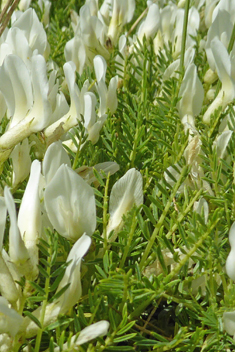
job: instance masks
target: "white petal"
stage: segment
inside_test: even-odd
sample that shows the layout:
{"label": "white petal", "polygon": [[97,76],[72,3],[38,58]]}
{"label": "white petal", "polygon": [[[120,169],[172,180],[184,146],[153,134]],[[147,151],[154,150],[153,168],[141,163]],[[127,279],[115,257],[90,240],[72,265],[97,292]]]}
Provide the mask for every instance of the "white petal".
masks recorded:
{"label": "white petal", "polygon": [[76,67],[76,71],[81,75],[84,69],[84,68],[86,61],[86,53],[85,46],[82,39],[78,35],[74,35],[76,36],[66,43],[64,51],[66,61],[72,61],[75,63]]}
{"label": "white petal", "polygon": [[10,219],[9,243],[9,251],[10,257],[13,262],[17,264],[24,263],[29,257],[27,250],[23,241],[20,235],[20,233],[17,225],[16,212],[15,204],[12,196],[10,191],[8,187],[5,187],[4,192],[5,200],[7,207]]}
{"label": "white petal", "polygon": [[216,147],[217,156],[218,160],[224,157],[225,152],[232,135],[233,132],[230,130],[226,131],[225,131],[219,136],[214,144],[215,149]]}
{"label": "white petal", "polygon": [[222,82],[222,85],[226,85],[228,80],[229,81],[230,81],[231,67],[231,63],[229,55],[226,48],[225,47],[220,40],[216,37],[211,41],[211,49],[214,57],[216,69],[217,69],[217,73],[221,82]]}
{"label": "white petal", "polygon": [[203,213],[205,222],[206,224],[208,220],[209,211],[209,207],[207,202],[203,197],[201,198],[200,199],[200,200],[194,203],[194,207],[193,210],[197,212],[197,213],[201,215],[203,209]]}
{"label": "white petal", "polygon": [[35,132],[39,131],[45,128],[49,123],[52,112],[52,108],[48,98],[49,92],[49,85],[48,81],[47,76],[46,62],[43,56],[39,55],[32,56],[32,80],[34,99],[34,104],[30,114],[34,119],[32,123],[32,130]]}
{"label": "white petal", "polygon": [[19,183],[23,182],[28,176],[30,172],[31,160],[29,152],[30,152],[30,146],[28,142],[28,139],[26,137],[21,144],[17,144],[13,150],[10,156],[12,160],[13,171],[12,188],[16,187]]}
{"label": "white petal", "polygon": [[12,54],[14,54],[20,57],[28,68],[30,69],[31,65],[31,60],[32,54],[33,54],[28,42],[23,32],[23,31],[16,27],[12,27],[8,32],[7,38],[6,40],[12,48]]}
{"label": "white petal", "polygon": [[32,51],[37,50],[38,53],[43,55],[47,47],[47,36],[42,24],[39,20],[37,16],[35,11],[31,8],[30,8],[23,13],[22,13],[18,19],[13,23],[12,27],[16,27],[23,31],[27,39],[28,39],[29,45],[32,50]]}
{"label": "white petal", "polygon": [[85,128],[89,131],[90,128],[95,124],[96,120],[96,109],[95,111],[97,100],[94,94],[95,93],[88,92],[84,94],[84,124]]}
{"label": "white petal", "polygon": [[31,166],[30,176],[24,193],[19,211],[18,218],[18,226],[26,247],[27,248],[32,266],[33,266],[31,274],[33,278],[37,276],[38,272],[38,246],[37,248],[38,239],[41,235],[42,222],[41,209],[39,195],[39,185],[41,174],[41,165],[38,160],[34,160]]}
{"label": "white petal", "polygon": [[10,303],[14,303],[19,299],[20,295],[12,276],[3,258],[1,252],[0,255],[0,289],[1,295],[7,299]]}
{"label": "white petal", "polygon": [[87,342],[100,336],[102,336],[107,335],[109,327],[109,325],[110,325],[108,321],[103,320],[93,324],[83,329],[80,333],[75,343],[75,345],[81,345]]}
{"label": "white petal", "polygon": [[234,281],[235,281],[235,222],[234,222],[229,232],[229,240],[231,247],[231,249],[226,261],[226,271],[229,277]]}
{"label": "white petal", "polygon": [[67,113],[69,114],[76,120],[80,118],[80,114],[79,99],[80,92],[75,82],[75,72],[76,68],[74,63],[70,61],[70,62],[65,63],[63,67],[65,75],[66,81],[69,91],[71,103],[70,104],[70,111]]}
{"label": "white petal", "polygon": [[2,247],[4,235],[5,230],[6,216],[6,212],[7,210],[4,198],[2,197],[0,197],[0,251],[2,251]]}
{"label": "white petal", "polygon": [[25,244],[30,246],[30,242],[36,244],[41,233],[41,213],[40,206],[39,193],[38,189],[40,180],[41,170],[41,164],[38,160],[34,160],[31,167],[30,176],[24,194],[19,211],[18,220],[18,225],[22,236],[23,236]]}
{"label": "white petal", "polygon": [[224,328],[228,334],[233,336],[235,333],[235,311],[231,312],[224,312],[223,316],[224,324]]}
{"label": "white petal", "polygon": [[10,55],[6,57],[6,58],[2,67],[0,67],[0,89],[6,100],[10,113],[10,115],[14,115],[11,123],[11,127],[17,124],[23,119],[24,119],[28,111],[33,105],[33,99],[31,83],[29,72],[26,67],[22,60],[18,57],[14,55]]}
{"label": "white petal", "polygon": [[8,303],[6,299],[4,297],[0,297],[0,333],[6,333],[10,334],[10,336],[14,337],[17,333],[23,321],[23,317],[18,314],[15,310],[8,307]]}
{"label": "white petal", "polygon": [[64,149],[61,141],[57,141],[57,142],[52,143],[48,148],[45,154],[44,159],[42,163],[42,170],[46,180],[47,185],[48,184],[54,176],[59,167],[63,164],[65,164],[71,167],[71,163],[70,159],[68,155]]}
{"label": "white petal", "polygon": [[88,134],[88,140],[89,140],[94,144],[98,141],[99,137],[99,133],[104,123],[107,118],[107,115],[105,114],[101,116],[93,126],[89,129]]}
{"label": "white petal", "polygon": [[107,87],[104,81],[102,80],[97,83],[99,84],[96,84],[96,88],[99,95],[100,104],[99,109],[98,115],[101,116],[105,114],[107,110]]}
{"label": "white petal", "polygon": [[102,56],[98,55],[96,55],[93,61],[94,65],[95,73],[97,81],[98,82],[100,82],[102,79],[103,81],[105,80],[107,65],[106,61]]}
{"label": "white petal", "polygon": [[82,293],[82,289],[80,277],[80,272],[81,260],[88,250],[90,246],[91,242],[91,238],[85,234],[75,242],[67,258],[67,262],[72,261],[66,269],[65,273],[57,289],[58,293],[65,285],[70,284],[69,288],[65,292],[59,299],[60,310],[60,314],[64,314],[77,303]]}
{"label": "white petal", "polygon": [[204,90],[202,84],[198,78],[196,66],[194,64],[190,64],[186,70],[180,89],[179,96],[182,97],[178,105],[179,112],[181,118],[186,115],[194,116],[199,114],[201,109],[204,97]]}
{"label": "white petal", "polygon": [[46,210],[50,221],[59,234],[65,237],[75,240],[79,238],[85,231],[90,237],[93,233],[96,226],[96,214],[95,199],[93,190],[85,181],[66,165],[61,165],[52,180],[46,188],[44,197]]}
{"label": "white petal", "polygon": [[145,39],[152,38],[156,35],[157,30],[159,29],[160,23],[160,13],[159,8],[157,4],[152,4],[149,8],[146,19],[145,20],[141,25],[138,32],[138,36],[140,40],[141,41],[142,41],[144,36],[147,38]]}
{"label": "white petal", "polygon": [[126,174],[120,179],[115,183],[111,191],[109,207],[110,219],[108,227],[108,232],[109,232],[118,227],[122,220],[123,215],[127,213],[135,204],[137,207],[143,203],[143,183],[142,176],[139,171],[138,171],[133,168],[128,170]]}
{"label": "white petal", "polygon": [[112,77],[109,84],[107,95],[107,107],[110,111],[112,115],[116,110],[118,105],[117,96],[116,89],[117,91],[118,81],[118,76],[114,76],[116,77]]}

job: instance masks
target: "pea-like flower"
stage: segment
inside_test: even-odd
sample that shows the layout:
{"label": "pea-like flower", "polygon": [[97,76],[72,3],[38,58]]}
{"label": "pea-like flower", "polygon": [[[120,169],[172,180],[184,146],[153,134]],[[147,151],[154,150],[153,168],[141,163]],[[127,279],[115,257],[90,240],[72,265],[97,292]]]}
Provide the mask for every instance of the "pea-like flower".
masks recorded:
{"label": "pea-like flower", "polygon": [[128,170],[126,174],[115,183],[111,191],[110,198],[109,207],[110,219],[107,228],[107,237],[113,231],[114,231],[113,235],[109,239],[110,243],[114,241],[122,223],[122,219],[124,214],[131,210],[134,205],[139,206],[143,203],[143,181],[141,173],[133,168]]}
{"label": "pea-like flower", "polygon": [[45,190],[45,194],[44,198],[46,211],[50,221],[53,226],[59,234],[74,241],[81,237],[84,232],[91,237],[96,227],[96,217],[95,196],[92,188],[74,171],[66,165],[62,164],[59,168],[49,184],[48,185]]}

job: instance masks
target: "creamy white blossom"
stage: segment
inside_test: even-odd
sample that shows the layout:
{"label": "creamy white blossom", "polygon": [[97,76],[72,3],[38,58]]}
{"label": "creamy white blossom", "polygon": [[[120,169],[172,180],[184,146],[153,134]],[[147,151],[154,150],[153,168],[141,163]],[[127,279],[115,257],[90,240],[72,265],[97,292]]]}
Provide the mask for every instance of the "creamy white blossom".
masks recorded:
{"label": "creamy white blossom", "polygon": [[107,238],[112,230],[114,233],[109,240],[111,242],[115,240],[118,231],[122,223],[122,218],[134,205],[139,206],[143,203],[143,183],[142,176],[140,172],[133,168],[128,170],[125,175],[118,180],[114,185],[112,189],[110,194],[109,205],[109,209],[110,219],[107,228]]}
{"label": "creamy white blossom", "polygon": [[3,297],[0,297],[0,334],[6,333],[13,337],[16,335],[19,330],[20,326],[21,325],[23,321],[23,317],[18,314],[14,309],[10,308],[9,308],[7,300]]}
{"label": "creamy white blossom", "polygon": [[45,194],[44,198],[46,211],[50,221],[53,226],[59,234],[72,240],[77,240],[84,232],[91,237],[96,227],[96,215],[95,198],[93,190],[79,175],[65,164],[62,164],[57,171],[55,175],[45,189]]}

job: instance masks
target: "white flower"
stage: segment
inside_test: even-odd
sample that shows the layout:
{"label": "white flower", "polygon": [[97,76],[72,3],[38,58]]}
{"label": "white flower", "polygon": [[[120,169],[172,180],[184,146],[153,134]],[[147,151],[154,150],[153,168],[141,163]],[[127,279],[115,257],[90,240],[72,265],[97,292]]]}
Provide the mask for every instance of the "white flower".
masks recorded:
{"label": "white flower", "polygon": [[[195,134],[190,140],[187,147],[184,152],[184,156],[186,161],[186,164],[191,166],[190,172],[186,180],[182,183],[177,192],[182,193],[185,185],[190,187],[194,189],[194,187],[199,188],[203,187],[209,194],[213,195],[213,192],[208,182],[203,179],[204,175],[204,171],[200,165],[201,163],[201,159],[200,155],[201,151],[201,141],[199,135]],[[171,166],[167,168],[168,172],[177,180],[178,180],[182,168],[177,164],[173,167]],[[164,172],[165,179],[173,188],[176,182],[169,176],[167,172]]]}
{"label": "white flower", "polygon": [[81,260],[89,249],[91,242],[91,238],[84,233],[75,243],[72,248],[67,258],[67,262],[71,262],[67,267],[64,275],[57,289],[58,293],[62,288],[68,284],[70,284],[70,286],[58,300],[57,304],[60,308],[60,314],[64,314],[72,307],[77,303],[82,293],[82,289],[80,275]]}
{"label": "white flower", "polygon": [[48,51],[48,48],[47,35],[44,29],[42,24],[39,20],[37,16],[35,11],[31,8],[29,8],[23,13],[21,13],[17,20],[12,24],[12,28],[16,27],[23,31],[27,40],[32,51],[32,52],[37,51],[37,53],[42,55],[46,55],[46,51]]}
{"label": "white flower", "polygon": [[30,152],[30,147],[31,147],[28,142],[28,140],[26,137],[21,144],[17,144],[13,150],[10,156],[12,160],[13,171],[12,184],[12,188],[16,187],[19,183],[23,182],[28,176],[30,172],[31,160],[29,152]]}
{"label": "white flower", "polygon": [[41,236],[41,231],[42,223],[40,202],[39,195],[39,185],[41,174],[41,165],[38,160],[34,160],[31,167],[30,176],[24,193],[19,211],[18,218],[18,226],[20,230],[21,235],[29,254],[30,260],[33,266],[31,274],[33,278],[37,276],[38,270],[37,266],[38,264],[38,248],[37,246],[39,237]]}
{"label": "white flower", "polygon": [[3,251],[2,247],[3,243],[3,238],[5,229],[6,215],[7,205],[6,205],[3,197],[0,197],[0,291],[1,293],[9,302],[14,303],[18,300],[19,296],[19,292],[18,291],[15,283],[9,270],[3,257]]}
{"label": "white flower", "polygon": [[221,133],[216,139],[213,144],[213,148],[216,149],[217,158],[218,162],[220,159],[223,159],[226,151],[226,149],[231,138],[233,132],[230,130],[229,130]]}
{"label": "white flower", "polygon": [[123,27],[126,23],[130,22],[133,16],[135,9],[135,0],[112,0],[112,17],[110,22],[107,36],[111,39],[113,45],[116,45],[117,41],[118,41],[119,35]]}
{"label": "white flower", "polygon": [[0,253],[2,250],[3,240],[5,228],[6,218],[6,212],[7,210],[4,198],[2,197],[0,197]]}
{"label": "white flower", "polygon": [[159,6],[156,4],[152,3],[149,7],[148,12],[146,18],[141,24],[138,31],[137,35],[140,42],[144,42],[143,41],[144,35],[148,41],[149,38],[154,38],[160,26],[160,15]]}
{"label": "white flower", "polygon": [[21,265],[25,263],[29,258],[28,252],[25,246],[25,244],[20,234],[20,232],[17,223],[16,210],[14,200],[8,187],[5,187],[4,192],[5,200],[10,219],[9,241],[9,253],[11,261],[17,265]]}
{"label": "white flower", "polygon": [[[100,336],[100,337],[108,334],[109,325],[110,325],[108,321],[103,320],[96,323],[90,325],[85,328],[80,332],[78,338],[76,335],[72,337],[69,343],[64,344],[62,349],[65,350],[77,350],[77,346],[79,346],[92,340]],[[54,347],[54,352],[60,352],[60,348],[56,347],[55,349]],[[49,350],[45,351],[49,352]]]}
{"label": "white flower", "polygon": [[230,15],[231,20],[234,24],[235,22],[235,3],[233,1],[227,0],[222,0],[217,3],[217,0],[216,2],[217,4],[213,11],[212,17],[212,21],[214,21],[216,16],[217,16],[218,12],[223,10],[227,11]]}
{"label": "white flower", "polygon": [[[178,9],[176,13],[175,22],[175,28],[173,32],[172,38],[173,50],[173,57],[176,59],[179,55],[181,51],[182,41],[182,33],[183,25],[184,13],[185,9]],[[189,11],[186,42],[186,49],[195,45],[195,40],[192,38],[197,36],[197,31],[199,27],[200,21],[200,16],[198,11],[195,7],[191,7]]]}
{"label": "white flower", "polygon": [[178,108],[181,120],[184,126],[185,132],[189,129],[195,129],[194,117],[200,113],[204,97],[204,90],[202,84],[198,78],[196,66],[192,62],[187,68],[180,88],[179,95],[181,99],[178,104]]}
{"label": "white flower", "polygon": [[85,231],[90,237],[93,233],[96,226],[96,215],[95,198],[93,190],[85,181],[66,165],[62,164],[59,168],[49,184],[46,188],[44,202],[45,200],[45,206],[50,222],[59,234],[70,239],[75,240],[79,238]]}
{"label": "white flower", "polygon": [[212,50],[211,45],[212,40],[216,37],[222,42],[226,49],[228,46],[229,42],[232,32],[233,28],[233,24],[230,19],[230,15],[227,11],[221,10],[219,10],[213,22],[208,31],[206,45],[206,51],[207,59],[211,69],[215,71],[216,67],[215,60]]}
{"label": "white flower", "polygon": [[[91,238],[85,234],[82,235],[73,246],[68,256],[67,261],[71,263],[67,267],[64,275],[57,289],[56,293],[58,293],[62,288],[68,284],[70,284],[66,291],[55,301],[47,305],[44,317],[43,323],[44,327],[45,327],[54,322],[55,322],[59,314],[64,314],[77,303],[82,293],[82,289],[80,275],[81,260],[88,250],[91,243]],[[30,318],[26,317],[21,327],[22,334],[28,338],[36,335],[39,328]],[[42,319],[42,306],[41,306],[31,313],[40,320]]]}
{"label": "white flower", "polygon": [[204,219],[206,225],[207,221],[208,223],[209,207],[207,202],[203,197],[199,199],[201,200],[195,202],[194,205],[193,210],[200,215],[204,214],[203,215]]}
{"label": "white flower", "polygon": [[224,324],[224,328],[228,334],[234,337],[235,339],[235,311],[231,312],[224,312],[223,317]]}
{"label": "white flower", "polygon": [[114,234],[109,240],[111,243],[115,240],[117,232],[121,226],[123,215],[130,211],[134,205],[139,206],[143,203],[143,183],[142,176],[139,171],[138,171],[133,168],[126,172],[126,174],[115,183],[111,191],[109,203],[109,207],[110,219],[107,228],[107,238],[112,230],[114,230]]}
{"label": "white flower", "polygon": [[108,89],[105,83],[105,79],[107,67],[107,64],[105,60],[102,56],[98,55],[93,60],[97,83],[96,85],[100,100],[100,104],[99,111],[98,115],[101,117],[106,113],[108,109],[109,109],[112,114],[116,111],[117,105],[117,99],[116,92],[118,81],[118,76],[113,77],[110,81]]}
{"label": "white flower", "polygon": [[77,35],[75,35],[75,37],[68,41],[65,46],[64,52],[65,58],[67,62],[70,61],[74,62],[76,66],[76,71],[81,75],[84,69],[86,61],[86,48],[83,41],[81,37]]}
{"label": "white flower", "polygon": [[93,169],[95,169],[99,174],[101,178],[104,178],[103,173],[107,176],[108,174],[112,175],[113,174],[119,170],[119,165],[115,162],[103,162],[105,163],[100,163],[93,166],[94,167],[83,166],[75,170],[88,184],[94,183],[95,187],[99,185],[99,183],[96,177],[95,177]]}
{"label": "white flower", "polygon": [[6,333],[13,337],[16,335],[19,330],[21,323],[22,325],[23,317],[18,314],[15,310],[8,307],[8,303],[6,299],[4,297],[0,297],[0,334]]}
{"label": "white flower", "polygon": [[217,96],[212,103],[208,108],[205,113],[203,117],[203,121],[208,124],[210,123],[210,118],[213,113],[220,107],[223,111],[227,106],[233,100],[235,96],[235,73],[233,69],[234,59],[235,47],[229,56],[227,50],[221,41],[216,37],[211,41],[211,48],[213,56],[214,56],[215,64],[218,76],[222,84],[222,87]]}
{"label": "white flower", "polygon": [[30,5],[31,1],[32,0],[20,0],[20,1],[18,5],[18,6],[20,10],[20,11],[24,11],[28,9]]}
{"label": "white flower", "polygon": [[61,141],[57,141],[57,142],[52,143],[48,148],[45,154],[42,164],[42,169],[46,182],[46,184],[48,184],[54,176],[59,168],[62,164],[69,165],[67,166],[71,167],[71,163],[70,159],[68,155],[64,149]]}
{"label": "white flower", "polygon": [[69,90],[70,98],[70,107],[68,112],[62,117],[49,126],[44,130],[45,137],[48,139],[55,137],[55,139],[51,141],[58,140],[61,135],[68,131],[73,127],[77,125],[79,119],[81,119],[80,115],[84,113],[84,105],[83,98],[85,93],[88,89],[89,82],[85,81],[81,93],[75,81],[76,78],[75,73],[76,68],[74,62],[68,62],[63,65],[65,76],[66,82]]}
{"label": "white flower", "polygon": [[32,71],[30,72],[20,58],[14,55],[10,55],[5,58],[3,65],[0,68],[0,89],[6,101],[11,119],[9,128],[0,138],[0,149],[5,161],[6,158],[3,152],[9,152],[13,147],[31,134],[42,130],[48,125],[52,110],[51,105],[48,99],[49,87],[47,77],[45,59],[40,55],[36,55],[32,57]]}
{"label": "white flower", "polygon": [[235,222],[234,222],[230,229],[229,234],[229,240],[231,248],[231,249],[226,261],[226,271],[229,277],[234,281],[235,281]]}
{"label": "white flower", "polygon": [[42,21],[46,28],[49,26],[49,15],[51,6],[51,2],[48,0],[38,0],[38,4],[40,8],[43,13]]}
{"label": "white flower", "polygon": [[13,348],[12,344],[13,340],[12,339],[8,334],[5,333],[1,333],[3,334],[0,334],[0,351],[3,352],[12,352],[12,348]]}

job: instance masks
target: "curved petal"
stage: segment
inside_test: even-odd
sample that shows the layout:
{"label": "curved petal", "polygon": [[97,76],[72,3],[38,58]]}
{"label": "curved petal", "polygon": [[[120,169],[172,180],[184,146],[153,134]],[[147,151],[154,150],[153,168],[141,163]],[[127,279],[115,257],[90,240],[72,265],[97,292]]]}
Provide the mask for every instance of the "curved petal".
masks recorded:
{"label": "curved petal", "polygon": [[0,68],[0,89],[5,98],[10,113],[13,117],[11,123],[11,127],[17,124],[23,119],[24,119],[27,113],[33,104],[33,99],[31,81],[30,77],[29,72],[24,63],[18,56],[10,55],[5,58],[3,65]]}
{"label": "curved petal", "polygon": [[37,276],[38,270],[37,266],[38,264],[38,246],[37,248],[38,239],[41,234],[42,221],[41,210],[39,195],[39,185],[41,174],[41,164],[38,160],[34,160],[31,166],[30,176],[24,193],[19,211],[18,218],[18,225],[22,237],[29,254],[30,259],[33,266],[31,274],[33,277]]}
{"label": "curved petal", "polygon": [[100,55],[97,55],[93,60],[94,68],[97,81],[98,82],[102,81],[101,80],[105,81],[106,72],[107,68],[107,64],[105,59]]}
{"label": "curved petal", "polygon": [[95,111],[97,100],[94,94],[95,93],[88,92],[84,94],[84,124],[85,128],[89,131],[90,128],[95,124],[96,120],[96,111]]}
{"label": "curved petal", "polygon": [[226,271],[229,277],[234,281],[235,281],[235,222],[234,222],[231,227],[229,233],[229,240],[231,247],[231,249],[226,261]]}
{"label": "curved petal", "polygon": [[117,95],[118,77],[119,76],[114,76],[116,77],[112,77],[109,84],[107,95],[107,107],[110,111],[113,115],[116,110],[118,105]]}
{"label": "curved petal", "polygon": [[0,253],[2,250],[3,241],[5,228],[6,218],[6,214],[7,210],[4,198],[2,197],[0,197]]}
{"label": "curved petal", "polygon": [[90,237],[96,228],[96,214],[95,199],[93,190],[85,181],[66,165],[61,165],[53,178],[47,187],[46,187],[44,200],[47,213],[50,221],[59,234],[65,237],[75,240],[82,236],[85,231]]}
{"label": "curved petal", "polygon": [[109,207],[110,219],[107,230],[108,234],[113,230],[119,227],[120,223],[121,225],[123,215],[127,213],[134,205],[138,206],[143,203],[143,183],[142,176],[139,171],[138,171],[133,168],[128,170],[126,174],[120,179],[115,183],[111,191]]}
{"label": "curved petal", "polygon": [[16,335],[19,330],[20,326],[21,325],[23,321],[23,317],[17,313],[14,309],[8,307],[8,303],[6,299],[4,297],[0,297],[0,332],[1,334],[6,333],[13,337]]}
{"label": "curved petal", "polygon": [[57,141],[57,142],[52,143],[48,148],[45,154],[44,159],[42,163],[42,168],[43,174],[45,177],[47,185],[48,184],[54,176],[59,168],[62,164],[65,164],[71,167],[71,163],[70,159],[68,155],[64,149],[61,141]]}
{"label": "curved petal", "polygon": [[224,312],[223,314],[224,328],[229,335],[233,336],[235,333],[235,311],[231,312]]}
{"label": "curved petal", "polygon": [[43,56],[39,55],[32,56],[32,80],[34,100],[34,104],[32,110],[30,111],[30,115],[34,119],[32,123],[32,130],[35,132],[39,131],[45,128],[49,123],[50,118],[52,113],[52,108],[48,98],[49,92],[49,85],[48,81],[47,76],[46,62]]}
{"label": "curved petal", "polygon": [[72,307],[77,303],[82,293],[82,289],[80,277],[80,272],[81,260],[88,250],[91,244],[91,238],[84,233],[76,242],[73,246],[67,258],[67,262],[71,262],[66,269],[65,273],[57,289],[57,293],[65,286],[70,283],[70,286],[60,298],[58,303],[60,307],[60,314],[64,314]]}
{"label": "curved petal", "polygon": [[76,341],[75,340],[75,345],[79,345],[78,346],[90,341],[91,340],[97,338],[97,337],[106,335],[108,333],[109,325],[110,325],[108,321],[103,320],[93,324],[83,329],[80,333]]}
{"label": "curved petal", "polygon": [[24,243],[21,237],[17,224],[16,212],[14,200],[8,187],[5,187],[4,192],[5,200],[9,215],[10,219],[9,243],[9,251],[10,257],[13,262],[17,264],[22,264],[26,262],[29,259],[29,255]]}

